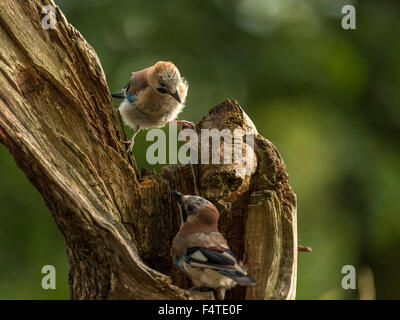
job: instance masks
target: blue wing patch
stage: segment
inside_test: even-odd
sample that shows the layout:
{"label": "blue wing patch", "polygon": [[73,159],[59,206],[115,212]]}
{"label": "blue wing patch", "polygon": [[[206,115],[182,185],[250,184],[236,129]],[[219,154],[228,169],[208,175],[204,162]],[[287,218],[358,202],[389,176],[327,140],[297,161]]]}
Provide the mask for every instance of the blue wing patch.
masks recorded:
{"label": "blue wing patch", "polygon": [[137,102],[137,96],[132,94],[133,93],[127,92],[126,95],[126,99],[131,103],[135,102],[136,100]]}

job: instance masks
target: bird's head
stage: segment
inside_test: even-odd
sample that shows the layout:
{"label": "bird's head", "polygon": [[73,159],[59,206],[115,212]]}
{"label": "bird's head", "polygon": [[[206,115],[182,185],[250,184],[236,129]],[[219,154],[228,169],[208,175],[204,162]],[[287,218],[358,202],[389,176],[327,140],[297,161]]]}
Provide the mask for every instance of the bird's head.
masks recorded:
{"label": "bird's head", "polygon": [[190,224],[201,225],[206,226],[217,231],[218,221],[219,217],[219,213],[216,207],[209,201],[199,196],[185,195],[173,189],[172,193],[180,205],[181,213],[182,224]]}
{"label": "bird's head", "polygon": [[149,76],[149,85],[153,88],[160,94],[164,95],[164,94],[172,96],[174,99],[180,103],[182,102],[179,92],[179,85],[183,82],[179,71],[173,63],[160,61],[156,63],[153,67],[151,72]]}

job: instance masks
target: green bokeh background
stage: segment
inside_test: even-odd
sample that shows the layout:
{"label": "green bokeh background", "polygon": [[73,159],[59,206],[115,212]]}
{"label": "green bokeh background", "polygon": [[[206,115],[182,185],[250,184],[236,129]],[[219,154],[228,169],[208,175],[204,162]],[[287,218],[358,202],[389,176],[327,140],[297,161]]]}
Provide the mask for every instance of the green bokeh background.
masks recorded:
{"label": "green bokeh background", "polygon": [[[313,254],[299,253],[297,295],[298,299],[359,299],[359,290],[345,290],[341,289],[342,265],[354,265],[359,274],[368,267],[373,273],[377,299],[400,299],[400,203],[398,197],[400,186],[400,1],[282,0],[149,1],[99,0],[55,0],[70,23],[77,28],[95,49],[102,63],[111,91],[117,91],[126,83],[131,71],[140,70],[160,60],[172,60],[190,83],[187,106],[179,118],[198,121],[214,106],[228,97],[237,99],[262,134],[275,144],[284,158],[290,177],[291,184],[298,197],[298,230],[300,243],[313,247]],[[67,282],[68,264],[63,239],[41,197],[18,168],[4,146],[0,146],[0,299],[68,299],[69,295]],[[357,30],[343,30],[341,26],[341,7],[352,3],[357,9]],[[41,267],[48,264],[55,265],[57,272],[57,290],[42,290],[41,285]],[[150,142],[145,142],[145,132],[141,132],[136,139],[134,152],[139,165],[149,168],[145,158],[145,151]]]}

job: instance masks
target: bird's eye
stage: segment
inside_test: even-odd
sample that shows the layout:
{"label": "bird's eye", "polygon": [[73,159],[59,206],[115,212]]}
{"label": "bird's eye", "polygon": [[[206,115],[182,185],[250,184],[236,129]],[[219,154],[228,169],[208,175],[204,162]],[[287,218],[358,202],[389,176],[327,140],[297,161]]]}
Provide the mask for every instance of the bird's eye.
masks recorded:
{"label": "bird's eye", "polygon": [[187,209],[189,212],[193,211],[193,207],[190,205],[188,205]]}
{"label": "bird's eye", "polygon": [[167,92],[169,91],[163,88],[157,88],[157,91],[163,94],[169,93]]}

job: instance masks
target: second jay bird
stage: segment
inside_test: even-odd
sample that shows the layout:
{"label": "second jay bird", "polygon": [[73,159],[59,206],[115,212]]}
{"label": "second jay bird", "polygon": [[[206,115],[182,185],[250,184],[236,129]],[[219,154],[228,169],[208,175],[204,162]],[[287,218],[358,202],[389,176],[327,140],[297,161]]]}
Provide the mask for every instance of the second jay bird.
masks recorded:
{"label": "second jay bird", "polygon": [[232,288],[237,284],[244,286],[254,285],[256,281],[248,276],[242,264],[238,262],[222,234],[218,232],[218,225],[219,213],[216,207],[209,201],[201,197],[188,195],[184,195],[175,190],[172,192],[180,205],[181,215],[181,226],[179,231],[173,240],[172,244],[171,253],[175,264],[185,272],[191,279],[195,287],[209,287],[217,290],[220,299],[224,298],[226,289]]}

